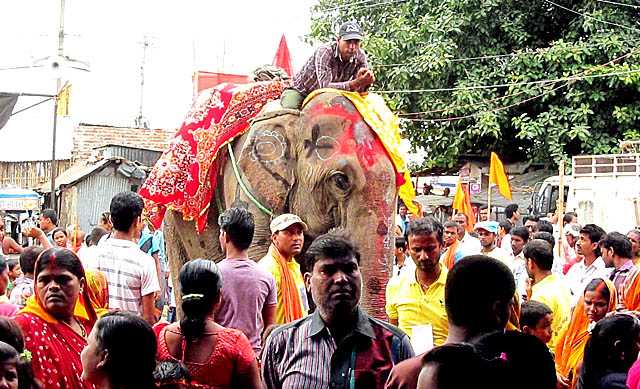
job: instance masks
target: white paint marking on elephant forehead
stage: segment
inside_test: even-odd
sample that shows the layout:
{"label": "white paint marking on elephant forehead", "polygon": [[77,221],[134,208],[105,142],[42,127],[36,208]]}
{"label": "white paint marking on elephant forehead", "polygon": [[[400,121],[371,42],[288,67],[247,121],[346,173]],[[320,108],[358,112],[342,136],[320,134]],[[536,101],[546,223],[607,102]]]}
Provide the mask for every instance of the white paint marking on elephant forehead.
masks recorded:
{"label": "white paint marking on elephant forehead", "polygon": [[[316,155],[321,161],[325,161],[330,159],[334,157],[338,152],[339,148],[339,144],[337,140],[332,137],[328,136],[321,136],[316,140],[315,147],[315,151]],[[329,140],[329,141],[334,143],[335,147],[333,149],[333,153],[328,157],[321,157],[318,151],[320,146],[319,143],[323,140]]]}
{"label": "white paint marking on elephant forehead", "polygon": [[[251,157],[254,162],[258,160],[269,165],[277,163],[282,159],[283,159],[286,151],[286,143],[282,134],[276,131],[263,130],[256,138],[255,145],[251,152]],[[280,149],[278,153],[278,148]]]}
{"label": "white paint marking on elephant forehead", "polygon": [[313,167],[310,162],[306,161],[305,161],[308,166],[308,170],[307,175],[308,178],[311,178],[313,173]]}

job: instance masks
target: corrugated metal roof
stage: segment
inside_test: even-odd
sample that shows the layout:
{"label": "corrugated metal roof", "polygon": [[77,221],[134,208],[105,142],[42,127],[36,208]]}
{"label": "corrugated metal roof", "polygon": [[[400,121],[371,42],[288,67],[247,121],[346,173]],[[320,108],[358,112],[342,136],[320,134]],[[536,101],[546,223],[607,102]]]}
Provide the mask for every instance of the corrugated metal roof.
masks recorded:
{"label": "corrugated metal roof", "polygon": [[[64,185],[70,185],[78,181],[97,170],[110,163],[115,162],[119,158],[113,158],[109,159],[105,159],[91,165],[79,164],[73,166],[64,172],[55,179],[56,189],[58,189]],[[52,182],[47,182],[34,189],[35,190],[42,193],[47,193],[51,192],[50,187]]]}
{"label": "corrugated metal roof", "polygon": [[109,210],[112,197],[118,193],[131,190],[132,180],[118,173],[101,174],[113,171],[108,167],[103,173],[91,175],[77,184],[77,201],[74,203],[77,211],[78,220],[81,230],[88,234],[92,228],[96,226],[100,215],[105,211]]}
{"label": "corrugated metal roof", "polygon": [[162,155],[162,150],[156,150],[120,145],[111,144],[99,147],[93,149],[93,155],[102,158],[121,157],[129,161],[133,161],[146,166],[154,166],[157,161]]}

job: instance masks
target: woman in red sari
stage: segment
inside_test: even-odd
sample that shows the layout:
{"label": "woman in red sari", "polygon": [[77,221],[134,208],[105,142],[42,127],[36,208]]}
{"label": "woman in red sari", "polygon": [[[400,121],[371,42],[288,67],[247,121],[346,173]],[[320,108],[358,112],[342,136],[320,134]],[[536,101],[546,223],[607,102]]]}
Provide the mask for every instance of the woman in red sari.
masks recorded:
{"label": "woman in red sari", "polygon": [[[44,251],[39,257],[35,265],[35,294],[27,300],[26,305],[14,318],[23,331],[25,340],[25,349],[29,350],[32,356],[32,364],[35,376],[47,388],[66,388],[75,389],[94,388],[93,385],[83,382],[81,378],[82,368],[80,354],[87,343],[87,338],[96,320],[96,314],[89,299],[84,270],[79,259],[72,251],[62,248],[52,248]],[[83,304],[78,304],[79,299]]]}

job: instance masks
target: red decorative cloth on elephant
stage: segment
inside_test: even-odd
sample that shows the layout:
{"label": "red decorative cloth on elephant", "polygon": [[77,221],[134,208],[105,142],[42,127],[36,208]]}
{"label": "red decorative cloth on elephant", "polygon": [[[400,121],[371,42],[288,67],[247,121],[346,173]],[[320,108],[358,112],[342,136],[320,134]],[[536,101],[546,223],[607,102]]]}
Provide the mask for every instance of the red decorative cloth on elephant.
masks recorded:
{"label": "red decorative cloth on elephant", "polygon": [[140,191],[145,203],[144,215],[156,228],[160,227],[167,208],[182,213],[184,220],[196,220],[198,232],[202,232],[205,228],[210,203],[213,196],[217,176],[213,173],[217,155],[220,148],[231,142],[249,128],[249,120],[256,116],[268,102],[279,99],[286,84],[278,81],[252,83],[247,85],[224,84],[202,91],[193,104],[184,122],[169,146],[155,165]]}
{"label": "red decorative cloth on elephant", "polygon": [[398,189],[398,195],[406,206],[409,211],[418,216],[420,211],[417,205],[413,203],[415,196],[415,191],[406,165],[404,152],[401,147],[400,142],[401,138],[397,118],[388,107],[382,97],[374,93],[365,93],[351,92],[328,88],[313,90],[304,100],[303,106],[318,94],[328,92],[340,94],[349,99],[357,109],[364,120],[378,136],[383,146],[387,152],[396,171],[396,178]]}

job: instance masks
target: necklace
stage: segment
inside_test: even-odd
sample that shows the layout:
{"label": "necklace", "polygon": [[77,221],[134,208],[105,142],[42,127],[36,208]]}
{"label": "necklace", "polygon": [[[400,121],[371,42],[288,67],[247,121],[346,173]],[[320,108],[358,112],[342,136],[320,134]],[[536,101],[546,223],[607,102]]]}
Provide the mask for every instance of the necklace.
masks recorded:
{"label": "necklace", "polygon": [[78,319],[78,318],[74,316],[74,318],[76,322],[79,326],[80,327],[81,335],[85,340],[87,336],[87,334],[86,329]]}

